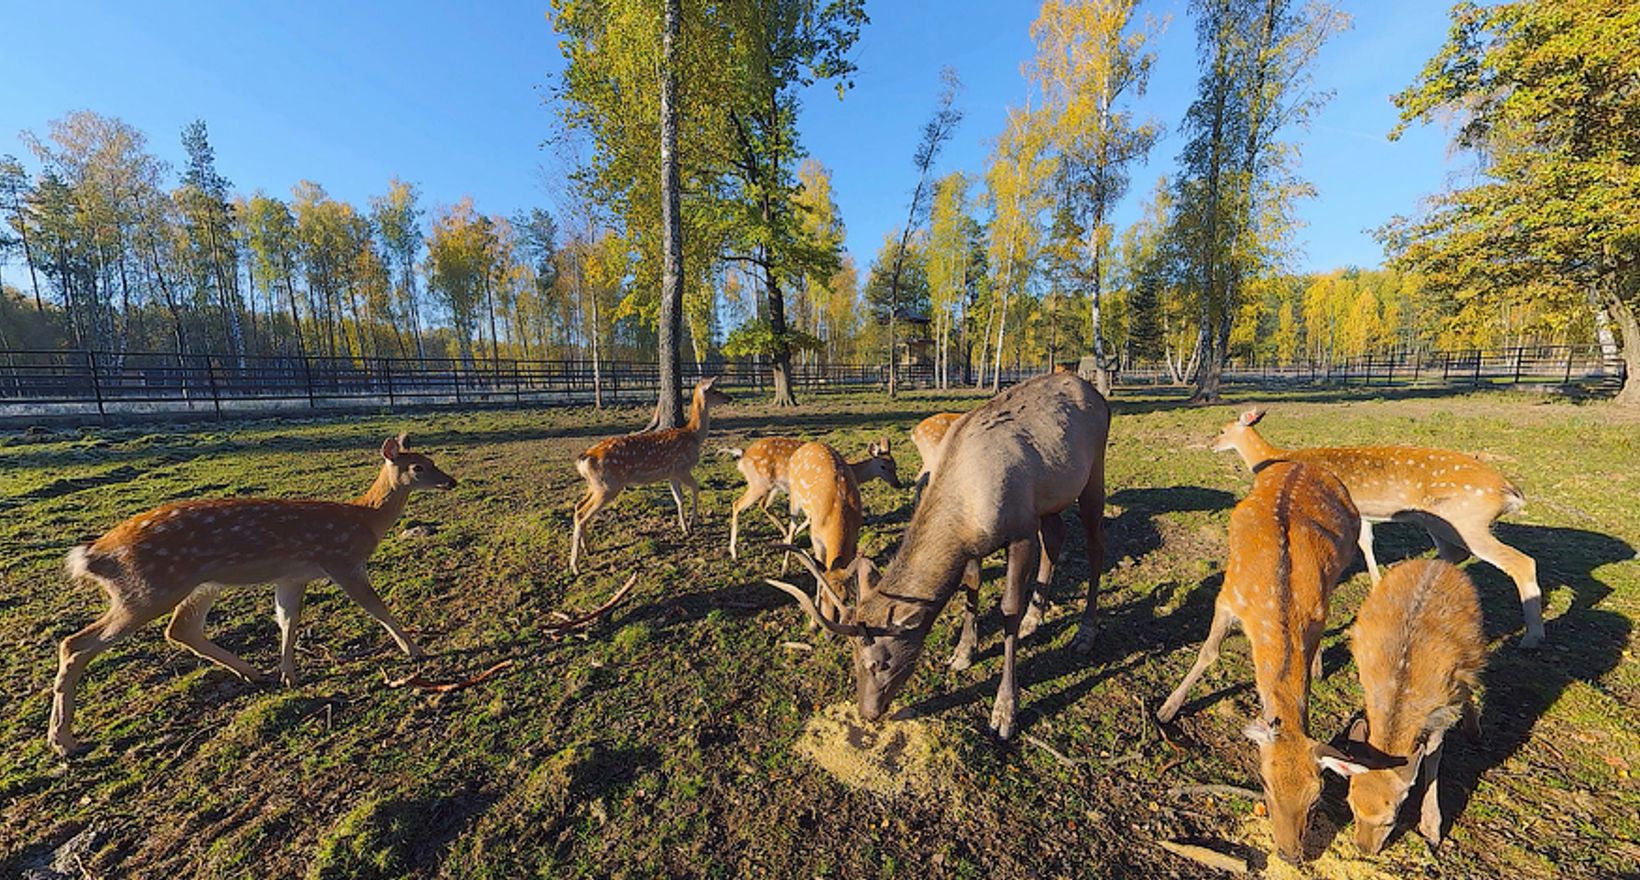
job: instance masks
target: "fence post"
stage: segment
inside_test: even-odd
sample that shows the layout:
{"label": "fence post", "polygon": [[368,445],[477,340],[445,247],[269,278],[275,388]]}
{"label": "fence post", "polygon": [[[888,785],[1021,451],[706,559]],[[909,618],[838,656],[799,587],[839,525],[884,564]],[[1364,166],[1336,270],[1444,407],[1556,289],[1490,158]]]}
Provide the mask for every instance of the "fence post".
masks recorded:
{"label": "fence post", "polygon": [[396,407],[396,399],[395,390],[392,373],[391,359],[384,357],[379,359],[380,367],[386,384],[389,400],[389,408],[392,409]]}
{"label": "fence post", "polygon": [[1522,346],[1517,346],[1515,363],[1513,384],[1519,385],[1521,377],[1524,349]]}
{"label": "fence post", "polygon": [[98,367],[95,350],[87,349],[86,354],[92,387],[99,416],[99,420],[106,423],[106,414],[104,401],[100,385],[100,379],[98,375]]}
{"label": "fence post", "polygon": [[1483,356],[1483,351],[1479,349],[1475,349],[1475,365],[1473,373],[1472,385],[1476,387],[1480,386]]}
{"label": "fence post", "polygon": [[311,364],[311,355],[304,353],[301,356],[306,394],[310,405],[310,409],[316,409],[316,400],[312,377]]}
{"label": "fence post", "polygon": [[208,381],[211,392],[215,414],[218,421],[222,420],[222,406],[214,366],[214,358],[210,355],[205,355]]}
{"label": "fence post", "polygon": [[1575,350],[1573,346],[1568,345],[1565,368],[1565,373],[1563,381],[1563,385],[1569,385],[1572,368],[1573,355]]}
{"label": "fence post", "polygon": [[515,358],[512,362],[513,381],[515,397],[515,405],[521,406],[522,401],[521,390],[522,380],[518,362]]}

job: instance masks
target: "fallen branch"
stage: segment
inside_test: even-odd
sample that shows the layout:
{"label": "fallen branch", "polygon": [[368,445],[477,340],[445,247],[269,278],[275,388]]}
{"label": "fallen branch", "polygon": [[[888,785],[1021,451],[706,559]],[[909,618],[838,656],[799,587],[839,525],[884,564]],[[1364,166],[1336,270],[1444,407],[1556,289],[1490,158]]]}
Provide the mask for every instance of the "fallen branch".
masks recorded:
{"label": "fallen branch", "polygon": [[1169,794],[1175,796],[1193,794],[1204,794],[1247,798],[1260,801],[1264,796],[1262,792],[1243,787],[1219,784],[1190,784],[1186,785],[1175,786],[1169,789]]}
{"label": "fallen branch", "polygon": [[515,663],[514,659],[507,659],[498,663],[481,673],[466,680],[454,682],[434,682],[423,677],[419,672],[400,679],[387,679],[384,671],[384,681],[389,690],[408,686],[435,693],[446,693],[463,689],[473,686],[491,678]]}
{"label": "fallen branch", "polygon": [[637,576],[635,572],[620,589],[605,603],[592,611],[578,617],[567,617],[548,626],[547,635],[554,637],[561,637],[579,629],[585,628],[600,618],[623,600],[636,583]]}
{"label": "fallen branch", "polygon": [[1201,846],[1164,840],[1157,842],[1159,846],[1172,853],[1210,867],[1238,874],[1244,874],[1248,871],[1247,861]]}

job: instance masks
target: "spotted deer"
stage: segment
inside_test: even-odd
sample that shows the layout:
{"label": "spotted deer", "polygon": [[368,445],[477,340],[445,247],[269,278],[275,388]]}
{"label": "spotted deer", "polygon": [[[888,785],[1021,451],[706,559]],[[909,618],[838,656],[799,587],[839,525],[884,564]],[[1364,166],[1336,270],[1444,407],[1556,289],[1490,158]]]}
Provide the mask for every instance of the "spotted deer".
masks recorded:
{"label": "spotted deer", "polygon": [[401,515],[413,490],[450,490],[457,484],[425,455],[407,450],[403,434],[381,445],[383,461],[372,486],[353,502],[242,498],[182,501],[164,505],[125,521],[89,545],[76,547],[67,555],[66,568],[71,579],[99,584],[109,599],[109,609],[93,623],[61,641],[48,738],[53,749],[66,757],[83,749],[72,733],[76,687],[90,660],[160,615],[172,613],[165,633],[170,640],[252,682],[262,681],[263,673],[205,637],[207,613],[222,589],[274,583],[275,614],[281,633],[280,679],[288,686],[296,684],[295,646],[306,585],[327,577],[386,629],[401,650],[414,660],[424,654],[373,590],[365,564]]}
{"label": "spotted deer", "polygon": [[791,523],[784,538],[789,543],[798,531],[797,518],[799,512],[808,520],[813,557],[797,551],[815,576],[821,609],[835,615],[843,610],[842,600],[847,595],[847,580],[853,576],[853,564],[858,554],[858,536],[864,519],[856,471],[831,447],[819,442],[808,442],[793,452],[788,464]]}
{"label": "spotted deer", "polygon": [[1523,493],[1492,467],[1465,453],[1408,446],[1328,447],[1284,450],[1267,442],[1254,427],[1266,413],[1254,408],[1224,426],[1215,444],[1215,451],[1235,450],[1251,470],[1271,460],[1300,461],[1331,470],[1345,484],[1362,517],[1359,544],[1373,583],[1381,579],[1372,548],[1372,523],[1389,521],[1410,522],[1422,526],[1432,538],[1442,559],[1457,564],[1472,554],[1502,570],[1516,583],[1526,628],[1519,645],[1524,648],[1536,647],[1544,636],[1535,560],[1498,540],[1490,530],[1494,520],[1521,510],[1526,505]]}
{"label": "spotted deer", "polygon": [[1348,798],[1355,821],[1355,841],[1368,854],[1377,854],[1394,828],[1400,808],[1421,770],[1424,783],[1419,830],[1433,847],[1441,841],[1442,819],[1438,797],[1438,772],[1446,731],[1461,720],[1472,734],[1479,733],[1473,697],[1485,659],[1486,644],[1478,598],[1471,580],[1455,566],[1436,560],[1410,560],[1391,567],[1362,605],[1351,633],[1352,648],[1365,699],[1365,716],[1351,725],[1350,747],[1362,760],[1382,762],[1372,770],[1351,777]]}
{"label": "spotted deer", "polygon": [[1103,560],[1104,459],[1110,420],[1109,406],[1089,383],[1070,373],[1031,378],[1002,392],[955,425],[944,442],[939,479],[931,482],[907,529],[891,565],[881,574],[865,555],[852,566],[858,598],[853,606],[824,614],[804,592],[788,584],[770,582],[792,596],[806,613],[828,630],[849,637],[852,643],[859,713],[868,721],[880,719],[915,669],[932,624],[953,595],[971,564],[1004,547],[1008,549],[1007,578],[1002,600],[1004,638],[1002,675],[989,726],[1003,740],[1014,734],[1018,686],[1015,674],[1016,645],[1021,622],[1033,592],[1028,570],[1040,557],[1057,559],[1061,546],[1044,547],[1038,534],[1062,535],[1043,526],[1077,503],[1085,530],[1089,573],[1087,600],[1073,648],[1085,652],[1093,646],[1095,601]]}
{"label": "spotted deer", "polygon": [[1252,491],[1232,510],[1229,528],[1229,557],[1208,633],[1193,667],[1155,715],[1163,724],[1173,721],[1188,693],[1219,654],[1221,644],[1231,629],[1239,624],[1250,641],[1261,714],[1245,728],[1245,734],[1257,744],[1265,796],[1278,854],[1287,861],[1300,862],[1309,815],[1322,789],[1320,772],[1323,767],[1348,775],[1362,768],[1340,751],[1308,735],[1308,697],[1311,679],[1320,675],[1320,642],[1326,623],[1330,595],[1354,555],[1360,517],[1343,484],[1327,470],[1307,464],[1274,461],[1258,469]]}
{"label": "spotted deer", "polygon": [[[579,557],[585,546],[585,534],[593,517],[617,498],[627,486],[668,482],[675,502],[680,528],[686,536],[698,516],[699,487],[691,473],[698,462],[703,442],[710,428],[710,407],[731,403],[731,397],[714,387],[715,377],[700,380],[694,388],[688,421],[683,427],[611,437],[597,443],[577,458],[576,469],[587,482],[587,488],[575,506],[570,563],[572,572],[579,573]],[[685,516],[682,489],[687,485],[691,494],[691,512]]]}
{"label": "spotted deer", "polygon": [[961,413],[938,413],[922,419],[913,429],[910,436],[920,458],[921,466],[913,481],[913,506],[920,502],[921,496],[938,463],[940,444],[952,425],[964,414]]}
{"label": "spotted deer", "polygon": [[[767,508],[777,492],[790,492],[788,463],[792,455],[805,441],[783,437],[769,437],[756,440],[743,448],[725,447],[719,451],[737,458],[737,467],[747,482],[746,490],[734,504],[731,517],[730,548],[732,558],[738,558],[738,519],[741,512],[757,503],[770,520],[790,541],[789,524],[782,524]],[[867,458],[847,465],[853,471],[857,486],[874,479],[881,479],[896,490],[902,488],[888,438],[869,443]]]}

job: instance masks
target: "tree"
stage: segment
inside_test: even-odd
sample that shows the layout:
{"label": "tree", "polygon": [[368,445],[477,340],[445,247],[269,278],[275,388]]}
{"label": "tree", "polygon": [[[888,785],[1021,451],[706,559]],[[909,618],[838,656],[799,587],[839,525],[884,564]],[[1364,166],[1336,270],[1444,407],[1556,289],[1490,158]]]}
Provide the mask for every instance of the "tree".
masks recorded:
{"label": "tree", "polygon": [[196,119],[182,130],[182,143],[187,156],[181,187],[176,195],[192,257],[194,286],[201,305],[208,304],[217,311],[228,352],[241,358],[246,347],[241,319],[244,304],[238,289],[238,253],[233,234],[234,220],[228,198],[229,182],[217,172],[205,122]]}
{"label": "tree", "polygon": [[[1010,109],[1006,127],[995,148],[986,175],[987,193],[992,209],[986,257],[993,277],[991,317],[995,317],[996,335],[991,386],[994,391],[999,389],[1010,301],[1015,293],[1025,294],[1035,268],[1042,231],[1041,215],[1048,205],[1048,194],[1044,185],[1055,171],[1055,158],[1045,152],[1050,127],[1035,117],[1040,111]],[[982,355],[979,383],[984,381],[984,359]],[[989,328],[992,322],[988,317],[985,340],[989,341]]]}
{"label": "tree", "polygon": [[934,163],[942,147],[954,134],[962,119],[962,111],[955,106],[955,99],[962,86],[955,70],[947,66],[941,73],[942,89],[933,115],[925,124],[917,147],[913,155],[913,166],[917,172],[917,179],[908,208],[907,220],[901,235],[889,281],[888,337],[888,395],[893,398],[897,393],[896,316],[901,272],[908,239],[926,212],[931,191],[930,178]]}
{"label": "tree", "polygon": [[1303,125],[1328,95],[1308,90],[1311,66],[1322,43],[1348,24],[1348,17],[1327,5],[1315,2],[1295,11],[1290,0],[1194,0],[1201,71],[1196,97],[1182,124],[1188,139],[1181,153],[1175,230],[1180,239],[1181,272],[1200,289],[1195,402],[1216,401],[1244,286],[1271,268],[1283,246],[1293,200],[1310,192],[1294,173],[1297,148],[1276,138],[1288,125]]}
{"label": "tree", "polygon": [[1475,155],[1479,173],[1475,185],[1440,194],[1421,217],[1399,218],[1383,231],[1396,266],[1419,273],[1423,284],[1458,299],[1462,313],[1537,304],[1564,311],[1593,305],[1600,319],[1616,323],[1627,378],[1616,402],[1640,407],[1640,138],[1640,91],[1633,86],[1640,77],[1640,7],[1620,0],[1520,0],[1484,7],[1462,2],[1453,9],[1449,38],[1408,89],[1394,97],[1403,121],[1390,135],[1397,138],[1408,124],[1458,116],[1456,146]]}
{"label": "tree", "polygon": [[30,232],[33,222],[28,212],[28,204],[32,188],[25,170],[15,156],[8,154],[0,157],[0,209],[16,234],[18,246],[22,252],[29,277],[36,310],[43,315],[44,309],[30,236]]}
{"label": "tree", "polygon": [[967,177],[959,172],[954,172],[936,182],[930,216],[927,269],[931,317],[933,321],[936,346],[936,384],[941,388],[949,387],[949,351],[952,326],[960,324],[959,312],[968,299],[971,284],[977,276],[973,271],[975,247],[981,229],[972,217]]}
{"label": "tree", "polygon": [[465,197],[455,205],[435,211],[427,240],[427,271],[430,290],[441,298],[449,312],[460,359],[470,368],[473,360],[473,340],[477,326],[479,305],[484,295],[484,277],[488,269],[482,218],[475,209],[471,197]]}
{"label": "tree", "polygon": [[656,429],[680,428],[684,419],[680,398],[682,383],[679,353],[684,286],[683,261],[683,233],[680,202],[680,168],[678,154],[679,127],[677,99],[681,62],[681,0],[665,0],[660,81],[660,132],[662,260],[661,302],[659,320],[659,397],[653,423]]}
{"label": "tree", "polygon": [[1052,128],[1047,138],[1058,157],[1055,178],[1057,193],[1054,234],[1059,240],[1057,267],[1076,286],[1086,289],[1090,304],[1091,337],[1099,391],[1109,394],[1109,378],[1101,316],[1101,301],[1112,234],[1109,216],[1128,188],[1128,166],[1146,156],[1161,131],[1155,121],[1139,121],[1121,107],[1121,101],[1143,97],[1155,54],[1145,51],[1159,31],[1153,23],[1133,29],[1136,0],[1047,0],[1030,30],[1037,47],[1032,72],[1047,104],[1039,119]]}
{"label": "tree", "polygon": [[419,223],[424,212],[418,205],[419,194],[414,185],[395,177],[389,181],[388,193],[371,197],[371,219],[379,233],[389,259],[398,276],[397,293],[407,319],[418,357],[426,356],[422,328],[423,324],[416,282],[418,258],[423,242]]}

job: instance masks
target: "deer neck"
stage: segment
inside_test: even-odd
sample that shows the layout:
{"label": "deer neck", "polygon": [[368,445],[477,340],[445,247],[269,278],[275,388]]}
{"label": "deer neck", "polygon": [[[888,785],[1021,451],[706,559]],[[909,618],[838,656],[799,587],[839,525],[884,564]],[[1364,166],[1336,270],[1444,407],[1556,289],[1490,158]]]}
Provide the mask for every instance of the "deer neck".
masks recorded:
{"label": "deer neck", "polygon": [[709,407],[702,393],[698,389],[693,396],[688,419],[684,427],[691,432],[703,435],[709,430],[710,419],[709,414]]}
{"label": "deer neck", "polygon": [[1287,451],[1266,441],[1255,429],[1247,427],[1235,448],[1250,471],[1256,471],[1257,468],[1270,460],[1283,457]]}
{"label": "deer neck", "polygon": [[352,504],[366,509],[370,526],[379,539],[385,536],[402,514],[407,504],[410,492],[409,488],[398,484],[393,478],[391,467],[385,463],[370,488]]}
{"label": "deer neck", "polygon": [[968,559],[960,544],[953,539],[954,532],[943,523],[934,522],[922,529],[909,529],[903,542],[882,582],[878,585],[875,593],[894,602],[903,609],[896,616],[897,625],[925,631],[943,609],[957,589]]}

